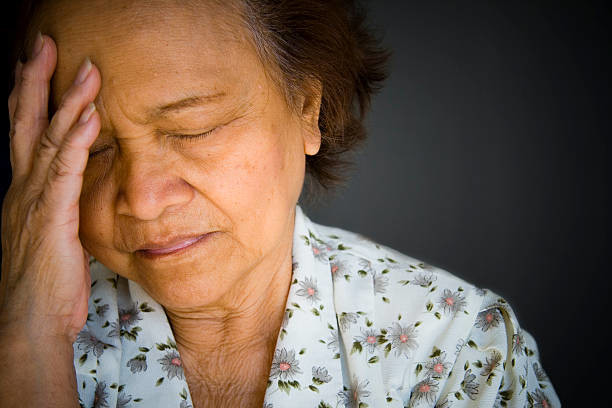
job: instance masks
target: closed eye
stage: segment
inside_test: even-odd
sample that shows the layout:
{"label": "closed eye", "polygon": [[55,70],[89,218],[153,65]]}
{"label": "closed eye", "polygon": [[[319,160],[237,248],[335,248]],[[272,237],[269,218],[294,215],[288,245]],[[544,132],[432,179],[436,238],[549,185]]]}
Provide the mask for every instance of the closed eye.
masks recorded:
{"label": "closed eye", "polygon": [[93,152],[92,151],[89,155],[89,158],[92,158],[94,156],[98,155],[98,154],[103,152],[111,148],[111,146],[103,146],[102,148]]}
{"label": "closed eye", "polygon": [[215,129],[216,128],[214,128],[210,130],[199,134],[173,134],[168,136],[174,137],[179,139],[194,140],[204,138],[211,134]]}
{"label": "closed eye", "polygon": [[[170,134],[167,136],[177,138],[183,140],[195,141],[196,140],[201,139],[206,137],[216,130],[216,127],[210,130],[202,133],[196,134]],[[111,146],[105,146],[100,149],[89,154],[89,158],[90,158],[111,148]]]}

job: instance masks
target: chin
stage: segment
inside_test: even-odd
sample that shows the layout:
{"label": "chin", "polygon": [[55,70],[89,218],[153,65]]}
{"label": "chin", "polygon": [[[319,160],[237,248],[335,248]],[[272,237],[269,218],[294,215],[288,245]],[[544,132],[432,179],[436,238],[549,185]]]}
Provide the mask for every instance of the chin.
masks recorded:
{"label": "chin", "polygon": [[[140,273],[138,283],[159,303],[166,308],[170,308],[179,310],[209,306],[219,302],[223,295],[236,286],[234,283],[240,274],[236,273],[227,263],[223,264],[214,259],[203,257],[201,261],[172,268],[157,272],[144,270],[144,274]],[[225,265],[220,269],[215,265]]]}

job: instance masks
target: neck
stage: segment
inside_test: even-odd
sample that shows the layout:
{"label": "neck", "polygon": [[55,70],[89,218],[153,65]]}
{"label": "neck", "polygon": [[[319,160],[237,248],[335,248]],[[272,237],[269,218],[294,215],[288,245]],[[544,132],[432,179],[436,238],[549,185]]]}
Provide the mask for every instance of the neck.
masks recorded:
{"label": "neck", "polygon": [[253,270],[244,276],[224,298],[213,305],[207,305],[191,310],[180,310],[166,309],[187,378],[192,389],[192,383],[206,384],[208,394],[214,392],[213,388],[226,389],[229,383],[239,385],[242,392],[250,388],[252,393],[265,391],[276,342],[283,318],[292,275],[293,222],[290,231],[273,256],[264,260]]}

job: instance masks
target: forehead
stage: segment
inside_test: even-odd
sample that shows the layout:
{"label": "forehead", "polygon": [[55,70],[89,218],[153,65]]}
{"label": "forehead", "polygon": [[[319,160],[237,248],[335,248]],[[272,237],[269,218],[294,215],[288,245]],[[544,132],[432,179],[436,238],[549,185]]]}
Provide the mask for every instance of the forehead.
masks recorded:
{"label": "forehead", "polygon": [[58,63],[52,82],[52,103],[57,106],[62,95],[69,87],[83,58],[89,56],[101,72],[102,86],[99,97],[106,99],[113,98],[121,107],[129,107],[134,116],[163,99],[174,99],[200,94],[229,93],[238,92],[242,83],[252,82],[257,71],[262,69],[254,49],[234,7],[221,6],[214,1],[181,2],[177,1],[101,1],[74,2],[66,1],[55,2],[43,9],[41,29],[56,41],[58,53]]}

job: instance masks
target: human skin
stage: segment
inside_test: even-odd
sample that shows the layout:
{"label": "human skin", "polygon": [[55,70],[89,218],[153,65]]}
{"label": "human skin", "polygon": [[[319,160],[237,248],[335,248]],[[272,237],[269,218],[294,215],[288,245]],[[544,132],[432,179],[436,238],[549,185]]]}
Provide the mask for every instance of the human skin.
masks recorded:
{"label": "human skin", "polygon": [[[129,4],[118,1],[65,2],[55,2],[45,9],[39,28],[57,43],[57,67],[51,83],[51,102],[54,112],[83,60],[89,56],[101,81],[95,100],[102,130],[90,150],[97,153],[89,158],[84,172],[79,207],[79,239],[86,250],[110,269],[139,284],[166,309],[176,340],[195,406],[261,406],[291,278],[291,255],[295,206],[303,185],[306,154],[316,154],[320,145],[318,122],[320,93],[314,92],[298,100],[297,109],[291,109],[266,71],[238,20],[213,3],[194,9],[164,1]],[[176,235],[213,232],[205,242],[179,255],[151,261],[135,251],[150,241]],[[222,95],[183,111],[162,116],[149,115],[151,109],[192,95]],[[178,135],[194,135],[211,130],[210,134],[201,139],[180,139]],[[97,87],[93,80],[86,86]]]}

